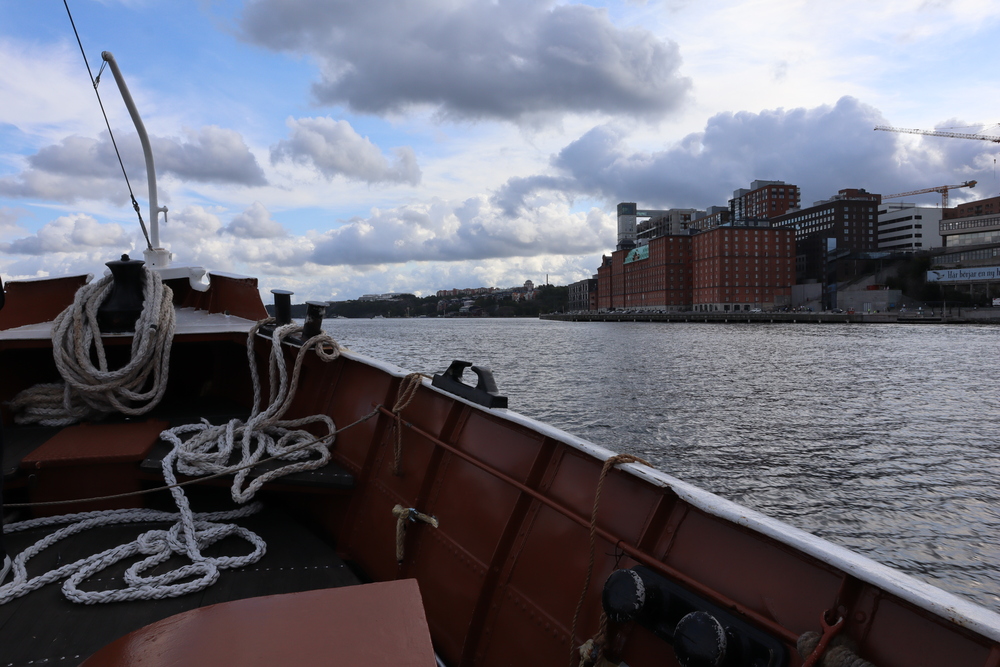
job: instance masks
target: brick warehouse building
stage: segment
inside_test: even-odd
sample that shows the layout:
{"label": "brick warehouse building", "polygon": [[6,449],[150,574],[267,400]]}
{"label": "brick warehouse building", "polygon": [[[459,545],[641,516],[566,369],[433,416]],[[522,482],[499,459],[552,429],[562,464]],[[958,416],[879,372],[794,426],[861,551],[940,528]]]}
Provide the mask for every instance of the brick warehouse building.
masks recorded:
{"label": "brick warehouse building", "polygon": [[795,284],[795,266],[796,248],[794,230],[767,226],[735,225],[715,228],[692,237],[692,305],[696,311],[748,311],[756,309],[771,309],[789,305],[791,300],[791,286]]}
{"label": "brick warehouse building", "polygon": [[598,310],[625,309],[689,310],[691,305],[691,253],[692,237],[687,235],[657,237],[644,244],[628,250],[617,250],[609,256],[604,256],[602,265],[598,270]]}
{"label": "brick warehouse building", "polygon": [[795,282],[795,230],[769,227],[765,226],[723,226],[692,235],[660,236],[632,249],[616,251],[605,257],[598,271],[598,293],[597,306],[599,310],[622,309],[679,311],[694,309],[708,311],[745,311],[786,306],[790,303],[791,287]]}

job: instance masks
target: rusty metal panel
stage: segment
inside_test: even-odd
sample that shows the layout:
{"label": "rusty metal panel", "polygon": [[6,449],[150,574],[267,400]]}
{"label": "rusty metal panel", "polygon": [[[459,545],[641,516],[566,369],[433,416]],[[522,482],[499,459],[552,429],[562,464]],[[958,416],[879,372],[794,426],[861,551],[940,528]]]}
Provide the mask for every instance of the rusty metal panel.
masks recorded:
{"label": "rusty metal panel", "polygon": [[427,510],[439,518],[442,532],[450,536],[482,564],[490,563],[501,534],[509,519],[519,495],[518,490],[475,466],[453,456],[448,458],[439,471],[433,497],[429,501]]}
{"label": "rusty metal panel", "polygon": [[[442,436],[442,430],[448,422],[448,418],[456,404],[454,400],[429,389],[423,388],[418,390],[412,401],[402,413],[405,419],[409,421],[419,428],[438,437]],[[386,406],[392,410],[394,401]]]}
{"label": "rusty metal panel", "polygon": [[469,553],[446,533],[428,526],[417,527],[420,532],[417,562],[408,570],[408,574],[416,578],[424,590],[434,591],[434,595],[425,598],[425,608],[430,626],[439,652],[449,664],[457,664],[460,658],[475,607],[482,590],[488,567]]}
{"label": "rusty metal panel", "polygon": [[87,275],[74,276],[33,281],[12,281],[5,284],[5,307],[0,310],[0,330],[4,330],[53,320],[60,312],[73,303],[76,291],[87,282]]}
{"label": "rusty metal panel", "polygon": [[436,663],[416,581],[405,580],[252,598],[209,606],[175,615],[131,633],[102,649],[84,662],[89,667],[108,667],[143,664],[149,667],[183,665],[190,667],[223,665],[263,666],[280,665],[390,665],[402,667],[433,667]]}
{"label": "rusty metal panel", "polygon": [[567,633],[563,631],[559,624],[539,614],[514,591],[508,589],[502,598],[498,600],[499,613],[492,631],[487,653],[482,660],[475,663],[484,667],[508,667],[512,665],[567,665],[570,653],[570,646]]}
{"label": "rusty metal panel", "polygon": [[[437,592],[436,597],[427,600],[428,617],[441,653],[451,662],[458,663],[470,632],[470,624],[482,594],[487,573],[501,537],[511,518],[520,495],[517,489],[481,468],[453,454],[444,454],[437,470],[433,471],[435,481],[427,499],[419,509],[435,516],[440,522],[440,528],[420,526],[415,529],[414,539],[407,542],[407,560],[415,563],[405,571],[417,577],[423,587]],[[404,439],[404,462],[413,455],[408,442],[418,440],[412,436]]]}
{"label": "rusty metal panel", "polygon": [[[489,623],[489,634],[484,640],[485,664],[517,664],[525,657],[523,645],[503,641],[511,636],[532,638],[536,643],[531,648],[547,659],[529,659],[524,664],[562,664],[568,659],[570,627],[579,595],[583,588],[588,558],[589,530],[549,507],[542,505],[531,511],[521,540],[512,556],[513,564],[498,596]],[[613,545],[598,539],[595,557],[595,573],[579,622],[578,636],[596,631],[600,613],[600,583],[614,565]]]}

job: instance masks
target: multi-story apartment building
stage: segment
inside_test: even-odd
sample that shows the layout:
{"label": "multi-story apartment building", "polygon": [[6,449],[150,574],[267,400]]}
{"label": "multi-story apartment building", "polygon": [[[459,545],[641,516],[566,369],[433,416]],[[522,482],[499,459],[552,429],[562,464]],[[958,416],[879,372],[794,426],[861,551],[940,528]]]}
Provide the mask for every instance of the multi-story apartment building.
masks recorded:
{"label": "multi-story apartment building", "polygon": [[876,220],[881,202],[881,195],[869,193],[863,189],[842,189],[831,199],[816,202],[810,207],[789,212],[771,220],[773,225],[794,229],[798,251],[797,262],[797,276],[799,280],[820,279],[827,275],[826,260],[833,255],[841,256],[848,253],[877,251],[878,247]]}
{"label": "multi-story apartment building", "polygon": [[745,220],[767,220],[784,214],[799,207],[801,196],[799,186],[787,184],[782,181],[774,181],[754,180],[749,189],[739,189],[733,192],[733,198],[729,200],[730,217],[733,222],[738,223]]}
{"label": "multi-story apartment building", "polygon": [[593,278],[585,279],[568,285],[567,296],[567,306],[570,311],[584,311],[594,309],[596,305],[593,299],[597,292],[597,278],[595,275]]}
{"label": "multi-story apartment building", "polygon": [[602,266],[598,269],[596,306],[600,310],[623,309],[681,311],[692,309],[728,312],[780,307],[790,303],[791,287],[795,282],[795,247],[794,230],[760,225],[728,225],[693,234],[660,236],[629,250],[617,250],[603,257]]}
{"label": "multi-story apartment building", "polygon": [[636,234],[638,244],[661,236],[686,234],[691,227],[694,220],[704,216],[706,212],[693,209],[670,209],[668,210],[637,210],[636,215],[637,219]]}
{"label": "multi-story apartment building", "polygon": [[939,224],[942,217],[943,209],[934,207],[919,207],[912,203],[898,202],[883,203],[878,210],[877,247],[879,251],[900,252],[916,252],[941,247],[942,241],[939,232]]}
{"label": "multi-story apartment building", "polygon": [[734,225],[715,228],[696,235],[692,240],[692,302],[695,310],[728,312],[767,309],[789,305],[791,300],[791,286],[795,284],[795,265],[796,249],[794,231],[787,228],[774,228],[765,223],[758,225]]}
{"label": "multi-story apartment building", "polygon": [[706,211],[704,216],[695,219],[691,224],[691,228],[701,231],[703,231],[724,225],[731,221],[731,213],[729,207],[717,206],[711,206]]}
{"label": "multi-story apartment building", "polygon": [[863,189],[842,189],[831,199],[816,202],[811,207],[790,212],[776,217],[772,221],[774,225],[794,228],[798,242],[813,237],[835,238],[838,246],[852,252],[876,251],[878,247],[876,219],[881,202],[881,195],[869,193]]}
{"label": "multi-story apartment building", "polygon": [[939,225],[939,231],[942,238],[942,245],[948,248],[966,248],[974,246],[986,246],[1000,244],[1000,196],[964,204],[945,210]]}
{"label": "multi-story apartment building", "polygon": [[691,302],[691,284],[690,253],[692,237],[688,235],[658,237],[630,250],[617,250],[609,256],[604,256],[602,265],[598,270],[598,310],[622,309],[689,310]]}

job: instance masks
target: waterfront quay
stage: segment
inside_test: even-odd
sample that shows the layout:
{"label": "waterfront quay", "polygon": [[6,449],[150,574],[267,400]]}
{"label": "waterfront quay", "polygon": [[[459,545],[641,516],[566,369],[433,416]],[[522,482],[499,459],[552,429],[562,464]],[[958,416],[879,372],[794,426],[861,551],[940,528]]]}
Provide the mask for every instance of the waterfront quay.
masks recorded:
{"label": "waterfront quay", "polygon": [[793,312],[668,312],[664,313],[650,312],[605,312],[587,311],[571,313],[556,313],[540,315],[540,319],[546,320],[576,322],[693,322],[716,323],[751,323],[778,324],[782,323],[855,324],[1000,324],[1000,308],[973,309],[969,308],[955,308],[935,315],[905,312],[873,313]]}

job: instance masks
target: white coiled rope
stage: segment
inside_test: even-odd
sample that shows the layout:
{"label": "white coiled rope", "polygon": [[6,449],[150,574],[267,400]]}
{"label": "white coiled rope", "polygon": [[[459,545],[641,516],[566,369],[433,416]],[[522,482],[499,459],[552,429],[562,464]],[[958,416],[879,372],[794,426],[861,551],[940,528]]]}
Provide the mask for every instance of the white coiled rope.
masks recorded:
{"label": "white coiled rope", "polygon": [[[290,378],[281,342],[291,335],[302,331],[301,325],[291,324],[275,328],[269,363],[270,389],[269,404],[261,411],[262,391],[254,350],[256,333],[262,325],[274,321],[269,319],[260,322],[252,328],[247,341],[247,353],[253,386],[254,408],[246,423],[236,418],[221,426],[214,426],[206,422],[176,427],[162,433],[161,437],[175,446],[171,454],[175,457],[178,472],[188,475],[208,475],[218,473],[235,466],[244,466],[235,476],[231,491],[232,499],[239,504],[248,501],[264,483],[280,476],[321,467],[330,461],[331,437],[336,429],[332,419],[322,414],[291,420],[282,419],[294,399],[304,358],[310,349],[326,362],[336,359],[340,353],[339,345],[327,334],[321,333],[305,342],[297,354]],[[261,475],[246,485],[250,470],[249,465],[259,461],[266,456],[293,462]],[[322,441],[305,444],[318,438],[301,427],[309,424],[321,424],[327,432],[319,437]],[[194,433],[192,437],[182,442],[180,435]],[[239,457],[237,461],[230,461],[234,453]]]}
{"label": "white coiled rope", "polygon": [[[176,485],[176,472],[191,475],[212,474],[259,461],[266,454],[294,462],[258,477],[243,489],[249,469],[238,470],[231,488],[233,500],[245,504],[265,482],[279,476],[323,466],[328,462],[336,425],[324,414],[293,420],[281,420],[294,398],[304,357],[310,349],[326,362],[338,358],[341,348],[324,332],[308,340],[298,352],[290,379],[281,341],[302,329],[297,324],[276,328],[270,358],[270,401],[261,411],[261,390],[253,344],[260,326],[272,320],[265,320],[251,329],[247,347],[254,392],[254,408],[246,423],[236,419],[218,427],[204,423],[176,427],[163,432],[160,437],[175,446],[162,462],[163,473],[179,511],[175,513],[136,509],[91,512],[28,520],[3,526],[6,533],[44,526],[66,524],[13,558],[13,580],[0,588],[0,605],[52,582],[65,579],[61,590],[69,600],[86,604],[174,597],[198,591],[214,583],[222,570],[256,563],[266,553],[266,544],[256,533],[235,524],[217,522],[248,516],[262,508],[259,502],[228,512],[194,514],[182,488]],[[151,521],[174,523],[169,528],[146,531],[132,541],[31,578],[27,577],[26,561],[60,540],[97,526]],[[139,555],[146,556],[126,569],[124,588],[86,592],[79,587],[84,580],[120,561]],[[253,547],[250,553],[240,556],[208,557],[202,550],[230,535],[246,539]],[[190,562],[172,571],[154,576],[143,576],[143,572],[177,555]],[[312,423],[321,424],[328,432],[319,438],[297,427]],[[238,462],[228,463],[235,451]],[[196,433],[184,441],[181,434]]]}
{"label": "white coiled rope", "polygon": [[[52,326],[53,358],[64,383],[39,384],[20,392],[10,403],[16,424],[36,423],[48,426],[62,426],[116,412],[134,416],[146,413],[159,403],[166,388],[171,345],[175,328],[175,313],[172,301],[172,290],[163,283],[158,273],[144,266],[143,309],[135,325],[129,362],[120,369],[109,370],[96,312],[112,289],[113,280],[110,274],[77,290],[73,303],[56,317]],[[91,360],[96,355],[97,365]]]}

